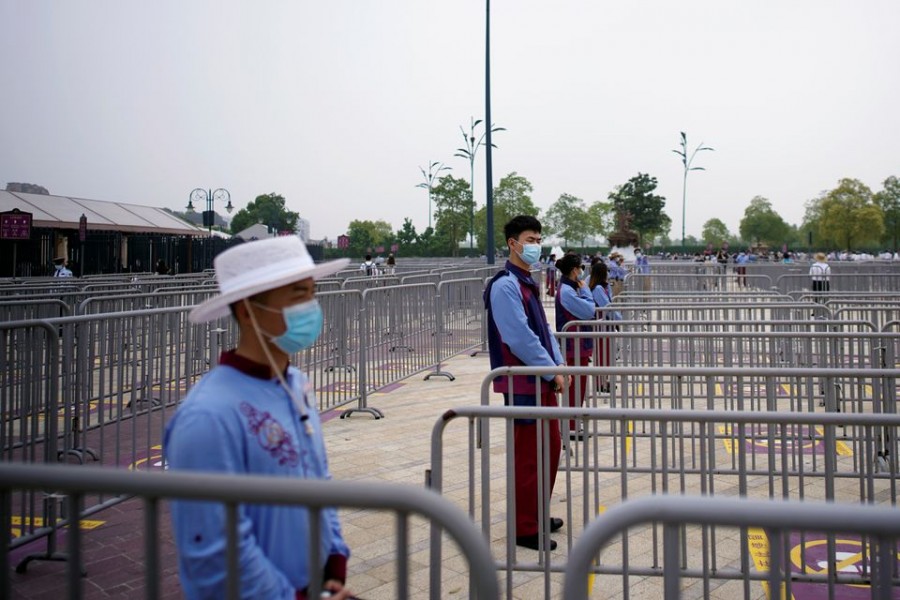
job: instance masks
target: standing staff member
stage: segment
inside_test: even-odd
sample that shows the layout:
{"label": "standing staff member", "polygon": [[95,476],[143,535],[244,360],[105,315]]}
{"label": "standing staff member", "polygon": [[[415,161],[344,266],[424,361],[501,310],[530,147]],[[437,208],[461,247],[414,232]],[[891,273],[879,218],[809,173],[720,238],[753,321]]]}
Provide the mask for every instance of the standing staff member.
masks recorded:
{"label": "standing staff member", "polygon": [[[488,336],[491,369],[506,366],[556,366],[565,364],[555,341],[540,300],[540,288],[531,275],[529,267],[540,259],[541,223],[533,216],[517,216],[505,225],[504,230],[510,257],[505,266],[488,284],[483,295],[488,315]],[[538,486],[541,480],[543,461],[538,462],[537,427],[535,421],[521,419],[514,423],[516,545],[540,550],[542,540],[538,502]],[[549,375],[541,378],[531,376],[499,377],[493,381],[494,391],[503,394],[506,405],[534,406],[538,397],[542,406],[558,407],[555,392],[565,389],[567,381],[563,375]],[[561,446],[559,425],[557,420],[544,420],[542,426],[549,429],[549,448],[542,448],[549,458],[550,470],[549,476],[550,488],[543,493],[544,506],[548,507],[558,468]],[[550,518],[550,531],[556,531],[564,525],[562,519]],[[556,549],[557,543],[551,539],[549,550]]]}
{"label": "standing staff member", "polygon": [[[608,281],[608,270],[606,264],[601,261],[592,266],[591,275],[589,285],[596,306],[602,308],[610,304],[612,300],[612,293]],[[600,340],[596,346],[597,350],[596,366],[610,366],[612,350],[611,339],[607,337]],[[602,393],[609,393],[610,387],[607,377],[598,377],[598,384],[597,389]],[[619,311],[604,311],[604,320],[621,320],[622,316]],[[607,331],[613,328],[607,326]]]}
{"label": "standing staff member", "polygon": [[824,295],[830,291],[830,275],[831,271],[830,267],[826,261],[825,253],[819,252],[815,256],[815,261],[811,266],[809,272],[811,279],[811,288],[813,292],[820,295],[814,300],[817,302],[824,302]]}
{"label": "standing staff member", "polygon": [[[596,305],[586,282],[581,277],[583,269],[580,257],[573,254],[567,254],[556,262],[556,268],[562,273],[555,302],[555,310],[556,330],[561,332],[568,322],[580,320],[592,320],[596,318]],[[576,345],[576,340],[565,339],[565,357],[567,365],[584,367],[589,364],[593,348],[593,341],[586,337]],[[567,390],[568,406],[574,408],[583,406],[588,376],[580,376]],[[579,437],[584,434],[576,430],[576,422],[573,418],[569,423],[569,437]],[[591,331],[592,327],[579,327],[569,331]]]}
{"label": "standing staff member", "polygon": [[[237,348],[223,353],[217,366],[193,387],[167,427],[164,442],[165,459],[170,470],[265,475],[297,479],[330,479],[315,395],[307,376],[288,363],[291,355],[311,345],[321,333],[323,318],[315,293],[315,279],[335,273],[348,264],[347,258],[315,265],[299,237],[291,236],[244,243],[216,256],[215,267],[220,293],[191,310],[190,321],[200,323],[233,314],[241,331]],[[310,580],[308,550],[311,544],[319,545],[324,586],[334,598],[351,598],[343,588],[349,549],[345,544],[335,508],[320,511],[320,540],[310,540],[310,512],[302,506],[244,504],[238,508],[237,526],[241,598],[287,600],[305,598]],[[226,597],[226,507],[214,502],[174,501],[171,508],[182,586],[187,599]]]}
{"label": "standing staff member", "polygon": [[70,278],[74,276],[71,270],[67,268],[67,259],[64,257],[57,257],[54,261],[55,270],[52,277],[61,278]]}
{"label": "standing staff member", "polygon": [[545,273],[546,275],[546,289],[548,297],[555,297],[557,286],[557,274],[555,265],[556,261],[555,254],[551,253],[547,261]]}

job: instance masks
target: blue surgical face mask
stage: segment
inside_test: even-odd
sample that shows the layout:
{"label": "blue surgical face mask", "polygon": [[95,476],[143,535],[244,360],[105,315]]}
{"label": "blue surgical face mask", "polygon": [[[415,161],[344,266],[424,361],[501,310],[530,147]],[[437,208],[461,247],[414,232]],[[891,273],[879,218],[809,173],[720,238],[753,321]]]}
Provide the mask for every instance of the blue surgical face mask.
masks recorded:
{"label": "blue surgical face mask", "polygon": [[281,313],[286,325],[286,331],[278,336],[272,336],[271,341],[279,348],[287,354],[293,354],[309,347],[314,343],[321,333],[323,326],[323,313],[318,300],[315,299],[289,306],[279,311],[258,303],[254,304],[268,311]]}
{"label": "blue surgical face mask", "polygon": [[521,244],[523,248],[522,252],[518,253],[521,259],[528,265],[533,265],[539,261],[541,252],[541,244]]}

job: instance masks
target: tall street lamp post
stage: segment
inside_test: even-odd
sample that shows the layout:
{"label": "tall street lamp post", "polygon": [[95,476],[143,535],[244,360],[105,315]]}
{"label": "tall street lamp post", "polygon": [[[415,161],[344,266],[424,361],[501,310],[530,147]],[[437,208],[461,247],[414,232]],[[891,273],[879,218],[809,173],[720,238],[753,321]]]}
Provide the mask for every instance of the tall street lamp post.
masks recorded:
{"label": "tall street lamp post", "polygon": [[[468,135],[461,125],[460,130],[465,144],[465,148],[458,148],[454,156],[466,159],[470,162],[470,190],[471,194],[470,215],[470,253],[473,248],[474,228],[474,163],[478,148],[485,144],[485,137],[489,134],[486,130],[476,142],[475,129],[483,120],[475,120],[474,117],[470,117],[470,127]],[[491,127],[490,132],[505,131],[504,127]],[[494,143],[492,147],[497,147]]]}
{"label": "tall street lamp post", "polygon": [[424,178],[423,182],[416,185],[415,187],[427,189],[429,205],[428,212],[428,228],[432,228],[432,214],[431,205],[433,184],[439,173],[445,170],[452,170],[452,168],[437,161],[429,162],[427,173],[424,168],[419,167]]}
{"label": "tall street lamp post", "polygon": [[[492,179],[492,142],[491,127],[486,127],[486,150],[485,154],[486,164],[485,178],[486,182],[486,236],[487,240],[486,249],[487,264],[491,265],[495,263],[495,254],[496,250],[494,236],[493,192]],[[485,39],[485,119],[487,123],[492,123],[491,111],[490,56],[490,0],[486,0]]]}
{"label": "tall street lamp post", "polygon": [[201,188],[196,188],[189,193],[189,202],[186,208],[187,213],[191,214],[195,211],[194,202],[197,202],[198,205],[205,200],[206,204],[206,208],[203,214],[203,225],[207,227],[209,239],[206,245],[210,248],[208,252],[212,253],[211,242],[212,236],[211,231],[215,221],[214,201],[227,202],[225,209],[230,214],[234,208],[231,202],[229,191],[223,188],[219,188],[214,190],[208,190]]}
{"label": "tall street lamp post", "polygon": [[684,166],[683,185],[683,199],[682,222],[682,248],[684,251],[685,245],[686,194],[686,185],[688,173],[693,170],[706,170],[702,167],[692,167],[692,162],[697,152],[706,150],[715,151],[710,147],[704,147],[702,141],[692,153],[688,157],[687,138],[685,132],[680,132],[680,150],[676,149],[672,151],[680,156]]}
{"label": "tall street lamp post", "polygon": [[211,237],[211,228],[215,223],[214,201],[227,202],[225,209],[230,214],[234,208],[231,202],[230,193],[225,188],[219,188],[215,190],[206,190],[202,188],[196,188],[189,194],[189,201],[186,210],[189,214],[195,212],[194,202],[200,203],[205,200],[206,202],[206,208],[203,214],[203,225],[208,227],[208,232]]}

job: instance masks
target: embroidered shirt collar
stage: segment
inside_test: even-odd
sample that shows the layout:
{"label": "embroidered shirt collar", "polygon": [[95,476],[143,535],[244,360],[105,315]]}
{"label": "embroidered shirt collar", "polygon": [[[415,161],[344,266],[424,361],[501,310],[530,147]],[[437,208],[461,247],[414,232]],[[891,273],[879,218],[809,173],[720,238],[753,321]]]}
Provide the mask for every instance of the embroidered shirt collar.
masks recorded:
{"label": "embroidered shirt collar", "polygon": [[[273,379],[272,369],[266,364],[260,363],[245,357],[238,355],[235,349],[222,352],[219,359],[219,364],[229,366],[249,376],[267,381]],[[287,378],[287,367],[284,374]]]}

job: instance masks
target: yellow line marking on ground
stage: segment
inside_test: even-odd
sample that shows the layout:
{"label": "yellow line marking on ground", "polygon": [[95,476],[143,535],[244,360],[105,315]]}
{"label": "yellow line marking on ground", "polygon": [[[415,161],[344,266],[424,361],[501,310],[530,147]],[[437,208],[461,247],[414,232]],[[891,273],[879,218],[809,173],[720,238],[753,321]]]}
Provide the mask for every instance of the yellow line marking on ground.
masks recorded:
{"label": "yellow line marking on ground", "polygon": [[[717,428],[719,433],[730,436],[731,437],[721,439],[727,452],[732,455],[736,453],[737,443],[737,434],[734,427],[721,425]],[[852,449],[843,441],[835,440],[835,451],[839,456],[852,457],[853,453]],[[750,441],[755,447],[768,448],[768,439],[764,437],[754,438],[753,435],[745,437],[745,440]],[[810,448],[817,444],[825,445],[823,439],[807,440],[802,444],[802,448]],[[816,426],[816,430],[817,436],[824,436],[824,428],[820,426]],[[780,443],[780,434],[776,434],[774,437],[776,444]],[[792,440],[795,436],[788,436],[788,440]]]}
{"label": "yellow line marking on ground", "polygon": [[[12,538],[20,537],[23,533],[23,529],[32,525],[37,528],[44,527],[44,520],[41,516],[32,518],[13,515],[10,521]],[[103,525],[107,521],[95,520],[81,520],[79,523],[81,530],[93,530]],[[62,519],[58,519],[60,522]]]}
{"label": "yellow line marking on ground", "polygon": [[633,441],[634,425],[634,421],[627,421],[627,430],[629,435],[627,436],[625,441],[626,443],[626,454],[630,454]]}
{"label": "yellow line marking on ground", "polygon": [[[588,577],[588,594],[590,597],[593,593],[593,589],[595,580],[595,576],[592,572]],[[598,505],[597,516],[603,515],[606,511],[606,507],[602,505]],[[599,564],[597,560],[593,563],[596,565]]]}

